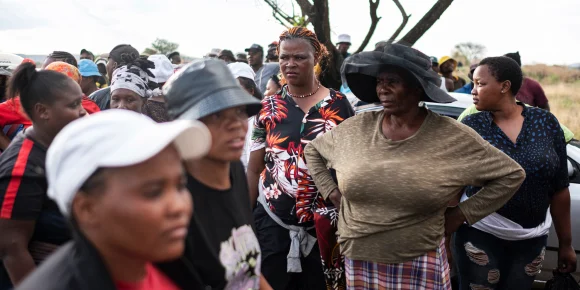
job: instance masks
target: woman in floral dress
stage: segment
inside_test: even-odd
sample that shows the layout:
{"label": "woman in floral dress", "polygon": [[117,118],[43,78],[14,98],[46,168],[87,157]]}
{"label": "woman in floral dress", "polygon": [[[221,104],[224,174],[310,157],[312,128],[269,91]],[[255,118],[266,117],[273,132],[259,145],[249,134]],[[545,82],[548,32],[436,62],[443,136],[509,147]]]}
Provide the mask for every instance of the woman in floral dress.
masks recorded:
{"label": "woman in floral dress", "polygon": [[274,289],[345,289],[343,261],[336,244],[337,209],[321,197],[308,170],[303,151],[304,147],[318,136],[332,129],[346,119],[354,115],[353,109],[344,95],[321,85],[318,79],[319,64],[327,54],[325,47],[318,41],[315,34],[306,28],[296,27],[282,33],[279,40],[280,69],[286,83],[278,93],[263,99],[262,108],[255,121],[250,159],[247,172],[252,204],[257,205],[254,214],[257,233],[262,253],[262,273]]}

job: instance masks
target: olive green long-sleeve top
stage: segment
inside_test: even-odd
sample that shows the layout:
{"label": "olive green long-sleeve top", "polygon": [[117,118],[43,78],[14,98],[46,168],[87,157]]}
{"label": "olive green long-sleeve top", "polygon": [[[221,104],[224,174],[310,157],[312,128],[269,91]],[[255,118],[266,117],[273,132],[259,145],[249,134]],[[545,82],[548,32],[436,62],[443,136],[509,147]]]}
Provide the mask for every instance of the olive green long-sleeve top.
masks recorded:
{"label": "olive green long-sleeve top", "polygon": [[[394,141],[387,139],[382,132],[383,112],[368,112],[350,118],[334,129],[312,141],[304,150],[309,171],[325,200],[338,187],[342,194],[338,228],[341,251],[348,259],[387,263],[399,263],[408,261],[436,249],[444,235],[445,214],[449,201],[455,197],[468,185],[481,186],[482,190],[458,206],[471,225],[503,206],[515,193],[525,178],[525,172],[517,163],[483,139],[472,129],[450,118],[429,111],[424,123],[414,135],[404,140]],[[333,180],[328,168],[336,169],[338,186]]]}

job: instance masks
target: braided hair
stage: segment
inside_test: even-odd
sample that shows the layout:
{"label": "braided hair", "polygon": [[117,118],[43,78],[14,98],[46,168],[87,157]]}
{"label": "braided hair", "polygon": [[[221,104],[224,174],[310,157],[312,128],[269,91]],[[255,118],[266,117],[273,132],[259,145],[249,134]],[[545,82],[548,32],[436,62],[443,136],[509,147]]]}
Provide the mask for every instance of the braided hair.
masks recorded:
{"label": "braided hair", "polygon": [[65,62],[74,66],[78,68],[78,64],[76,58],[71,54],[67,52],[61,51],[53,51],[52,53],[48,55],[48,57],[53,59],[56,61],[60,61]]}
{"label": "braided hair", "polygon": [[[326,48],[318,39],[315,33],[308,29],[303,27],[292,27],[282,33],[279,37],[277,48],[277,54],[280,55],[280,48],[283,41],[297,39],[302,39],[307,41],[311,46],[314,50],[314,56],[317,61],[314,68],[315,76],[318,78],[322,72],[322,66],[326,65],[328,61],[329,52]],[[282,85],[286,84],[286,80],[282,77],[280,81]]]}
{"label": "braided hair", "polygon": [[117,67],[130,64],[136,60],[139,59],[140,55],[138,51],[130,45],[126,44],[121,44],[113,48],[109,54],[109,56],[113,61],[117,63]]}
{"label": "braided hair", "polygon": [[[133,71],[137,69],[144,71],[148,76],[148,80],[147,84],[150,90],[151,89],[152,90],[156,88],[159,88],[159,84],[151,80],[155,78],[155,75],[149,70],[151,69],[155,69],[155,63],[147,59],[147,57],[140,57],[130,63],[127,64],[127,69],[128,67],[129,71]],[[140,75],[137,72],[136,75]]]}

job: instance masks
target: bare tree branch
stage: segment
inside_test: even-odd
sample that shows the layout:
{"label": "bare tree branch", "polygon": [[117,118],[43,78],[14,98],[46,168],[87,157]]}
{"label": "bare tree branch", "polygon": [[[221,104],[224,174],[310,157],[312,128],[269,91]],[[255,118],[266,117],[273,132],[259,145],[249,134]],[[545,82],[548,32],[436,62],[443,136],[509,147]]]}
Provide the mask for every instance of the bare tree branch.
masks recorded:
{"label": "bare tree branch", "polygon": [[282,19],[274,12],[273,13],[273,17],[283,26],[287,28],[289,28],[290,24],[286,22],[286,21]]}
{"label": "bare tree branch", "polygon": [[293,26],[295,23],[294,18],[288,15],[288,14],[281,10],[281,8],[277,5],[277,1],[273,0],[264,0],[272,9],[274,18],[280,22],[284,27]]}
{"label": "bare tree branch", "polygon": [[400,43],[411,46],[415,44],[425,32],[429,30],[431,27],[440,17],[451,4],[452,4],[453,0],[438,0],[433,6],[415,26],[398,42]]}
{"label": "bare tree branch", "polygon": [[313,5],[309,0],[295,0],[301,9],[301,12],[303,16],[306,16],[311,13]]}
{"label": "bare tree branch", "polygon": [[382,17],[378,17],[377,14],[377,10],[380,3],[380,0],[369,0],[369,4],[371,20],[371,24],[367,33],[363,41],[359,47],[354,53],[358,53],[364,50],[364,49],[368,44],[371,38],[375,31],[379,21],[380,21]]}
{"label": "bare tree branch", "polygon": [[399,9],[401,13],[403,19],[402,22],[398,28],[389,39],[387,43],[393,43],[402,31],[408,22],[409,19],[411,15],[407,15],[404,9],[399,0],[393,0],[393,1]]}

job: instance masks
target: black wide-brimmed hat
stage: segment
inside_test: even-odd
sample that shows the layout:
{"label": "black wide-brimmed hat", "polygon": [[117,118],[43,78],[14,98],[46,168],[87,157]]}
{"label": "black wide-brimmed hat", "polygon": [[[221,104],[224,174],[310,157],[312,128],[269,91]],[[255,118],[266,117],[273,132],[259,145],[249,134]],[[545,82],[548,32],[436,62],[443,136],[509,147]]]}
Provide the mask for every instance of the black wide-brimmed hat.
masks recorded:
{"label": "black wide-brimmed hat", "polygon": [[226,64],[222,61],[217,59],[203,59],[192,62],[181,69],[166,82],[163,89],[169,116],[172,119],[183,119],[196,120],[215,113],[231,108],[245,105],[249,116],[256,115],[262,107],[260,101],[253,97],[239,85],[238,81],[234,78]]}
{"label": "black wide-brimmed hat", "polygon": [[441,81],[441,77],[431,69],[432,63],[431,59],[426,55],[417,50],[407,46],[399,44],[390,44],[385,46],[381,51],[370,51],[358,53],[351,56],[345,60],[342,66],[341,71],[343,82],[346,82],[355,96],[364,102],[373,103],[380,102],[376,91],[377,77],[386,67],[393,66],[406,70],[414,76],[425,91],[425,97],[422,101],[442,103],[449,103],[457,101],[444,91],[440,89]]}

